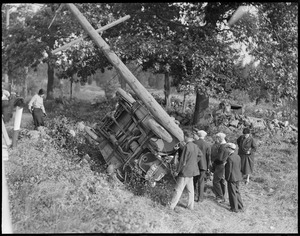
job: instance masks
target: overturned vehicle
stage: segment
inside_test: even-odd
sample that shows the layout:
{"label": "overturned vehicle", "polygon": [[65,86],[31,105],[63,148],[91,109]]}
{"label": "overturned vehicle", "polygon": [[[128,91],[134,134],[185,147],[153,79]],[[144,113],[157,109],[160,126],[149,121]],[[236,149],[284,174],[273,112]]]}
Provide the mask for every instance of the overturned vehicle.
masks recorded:
{"label": "overturned vehicle", "polygon": [[167,174],[172,174],[172,171],[176,166],[178,158],[178,150],[182,143],[166,130],[151,114],[143,104],[142,101],[134,99],[130,94],[119,88],[116,93],[118,103],[114,111],[106,115],[103,119],[100,125],[93,129],[89,127],[85,127],[86,132],[96,141],[99,143],[99,149],[108,166],[113,169],[120,180],[126,181],[127,176],[132,170],[141,177],[147,180],[154,186],[156,182],[160,180]]}

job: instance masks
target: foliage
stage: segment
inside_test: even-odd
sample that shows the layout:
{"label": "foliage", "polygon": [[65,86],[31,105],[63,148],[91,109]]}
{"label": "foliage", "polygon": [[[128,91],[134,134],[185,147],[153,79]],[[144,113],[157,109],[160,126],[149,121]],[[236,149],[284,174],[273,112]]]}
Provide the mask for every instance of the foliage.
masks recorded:
{"label": "foliage", "polygon": [[[182,87],[187,83],[193,83],[194,87],[190,87],[190,92],[194,92],[193,88],[196,87],[203,92],[211,94],[219,94],[224,91],[224,81],[232,78],[224,75],[224,71],[230,71],[230,67],[228,59],[231,51],[226,52],[229,54],[223,54],[222,61],[217,55],[218,49],[222,49],[226,44],[216,40],[217,33],[215,32],[217,19],[236,4],[219,4],[221,10],[215,11],[214,4],[198,3],[159,3],[155,4],[143,3],[121,4],[113,4],[113,10],[118,14],[127,14],[131,15],[131,19],[124,23],[124,27],[121,29],[117,28],[113,29],[111,35],[115,34],[114,47],[119,49],[122,59],[127,60],[137,60],[142,66],[144,70],[151,68],[155,73],[168,73],[175,78],[174,83]],[[224,67],[226,64],[228,68],[218,68],[218,64]],[[211,22],[204,24],[205,18]],[[161,14],[161,9],[164,9],[164,15]]]}
{"label": "foliage", "polygon": [[280,98],[287,98],[296,99],[298,92],[298,31],[298,3],[285,3],[256,3],[256,16],[249,13],[242,18],[242,20],[235,25],[232,30],[234,37],[247,45],[247,49],[250,55],[254,57],[256,62],[259,62],[258,66],[252,65],[249,69],[247,79],[245,79],[243,89],[253,88],[253,91],[263,91],[255,96],[259,96],[268,92],[273,98],[272,100],[276,101]]}
{"label": "foliage", "polygon": [[[26,147],[30,140],[26,139],[19,143],[19,151],[11,153],[10,167],[8,170],[8,184],[10,191],[10,197],[12,204],[11,210],[14,228],[14,232],[19,233],[45,233],[80,232],[84,233],[91,232],[100,232],[104,233],[121,232],[137,232],[146,231],[150,222],[146,218],[143,212],[125,206],[131,204],[130,195],[121,198],[117,192],[113,193],[108,192],[110,185],[105,174],[92,172],[88,163],[84,162],[77,164],[72,160],[72,155],[59,153],[50,143],[41,140],[35,143],[31,141],[31,148]],[[109,223],[111,220],[115,221],[113,225]]]}
{"label": "foliage", "polygon": [[[297,20],[298,5],[294,3],[247,3],[256,7],[257,13],[248,12],[230,30],[226,24],[232,13],[240,5],[246,5],[246,3],[165,3],[85,3],[76,5],[85,16],[95,29],[125,15],[131,15],[130,19],[100,34],[124,62],[137,61],[144,70],[150,69],[156,73],[166,73],[175,78],[174,84],[182,87],[190,83],[190,92],[196,92],[210,96],[226,96],[234,89],[245,89],[252,88],[251,95],[254,99],[268,91],[277,100],[281,97],[289,97],[295,99],[297,94],[297,57],[298,53]],[[58,4],[46,4],[36,13],[27,13],[24,9],[29,6],[21,4],[18,13],[21,17],[12,17],[13,27],[9,28],[9,33],[4,33],[4,43],[3,63],[9,58],[10,71],[14,71],[12,66],[36,65],[40,60],[45,59],[51,65],[60,67],[59,77],[74,80],[73,75],[76,75],[81,82],[85,83],[89,75],[94,74],[97,68],[111,68],[110,64],[99,48],[87,38],[82,42],[57,55],[51,55],[51,50],[61,46],[77,37],[85,35],[77,22],[73,20],[67,7],[62,8],[49,28],[50,22],[59,6]],[[239,52],[235,45],[243,42],[251,56],[260,61],[260,66],[236,67],[235,62]],[[49,79],[49,86],[52,86]],[[2,25],[4,20],[2,16]]]}

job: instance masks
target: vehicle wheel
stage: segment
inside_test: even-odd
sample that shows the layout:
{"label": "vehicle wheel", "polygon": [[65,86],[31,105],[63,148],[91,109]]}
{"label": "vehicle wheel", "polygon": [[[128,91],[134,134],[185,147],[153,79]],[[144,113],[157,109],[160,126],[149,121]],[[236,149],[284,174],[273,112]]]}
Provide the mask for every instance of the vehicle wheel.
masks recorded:
{"label": "vehicle wheel", "polygon": [[124,183],[129,183],[131,179],[132,170],[130,170],[132,169],[128,166],[127,165],[123,171],[123,166],[122,166],[116,169],[116,175],[119,180]]}
{"label": "vehicle wheel", "polygon": [[86,126],[84,128],[87,134],[96,141],[99,142],[100,138],[96,135],[95,130],[90,127]]}
{"label": "vehicle wheel", "polygon": [[116,169],[116,175],[118,179],[122,182],[125,182],[126,174],[126,173],[123,169],[122,171],[122,167],[119,167],[121,168]]}
{"label": "vehicle wheel", "polygon": [[123,99],[131,105],[136,101],[132,96],[122,89],[120,88],[118,88],[117,91],[120,96]]}

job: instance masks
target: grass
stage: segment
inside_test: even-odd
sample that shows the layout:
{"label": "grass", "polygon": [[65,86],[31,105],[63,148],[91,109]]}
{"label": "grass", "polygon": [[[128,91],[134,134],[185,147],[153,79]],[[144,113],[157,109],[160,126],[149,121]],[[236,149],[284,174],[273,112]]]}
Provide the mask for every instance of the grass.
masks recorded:
{"label": "grass", "polygon": [[[219,205],[213,200],[214,196],[211,190],[211,182],[207,182],[206,200],[200,204],[196,203],[194,211],[189,211],[183,207],[187,201],[187,193],[184,192],[175,212],[166,209],[165,205],[170,200],[175,182],[168,176],[154,188],[138,183],[131,186],[123,185],[119,186],[106,175],[105,170],[95,146],[87,144],[84,133],[77,130],[76,123],[83,120],[87,124],[91,124],[100,120],[106,112],[104,105],[95,108],[83,101],[74,101],[60,109],[54,104],[49,108],[47,126],[55,131],[56,135],[49,136],[50,131],[42,132],[38,140],[30,139],[26,134],[26,127],[32,130],[31,115],[25,113],[23,117],[26,121],[21,124],[22,130],[18,144],[18,148],[9,150],[9,160],[6,165],[10,198],[10,204],[14,233],[298,233],[298,147],[284,142],[286,137],[279,134],[270,137],[267,133],[259,134],[256,138],[258,142],[258,151],[256,156],[255,169],[249,185],[241,185],[241,192],[246,211],[242,214],[234,214],[228,211],[229,205]],[[59,140],[67,134],[56,131],[60,125],[76,131],[76,139],[67,138],[67,146],[60,146]],[[86,147],[81,149],[92,157],[89,162],[82,158],[83,155],[76,154],[70,147]],[[240,132],[231,132],[228,136],[233,142],[239,136]],[[68,116],[67,123],[62,119],[62,115]],[[79,112],[84,108],[85,113]],[[219,131],[213,128],[212,132]],[[68,132],[64,128],[62,132]]]}

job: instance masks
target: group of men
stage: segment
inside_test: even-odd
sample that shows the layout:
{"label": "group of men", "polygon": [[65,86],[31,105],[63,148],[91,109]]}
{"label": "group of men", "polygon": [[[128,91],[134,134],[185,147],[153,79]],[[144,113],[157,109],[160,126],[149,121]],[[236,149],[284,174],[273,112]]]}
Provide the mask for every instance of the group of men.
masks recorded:
{"label": "group of men", "polygon": [[249,176],[252,172],[254,163],[253,154],[256,150],[256,146],[248,128],[244,128],[242,136],[238,138],[237,143],[239,147],[239,153],[236,152],[237,146],[233,143],[227,143],[225,133],[217,133],[215,136],[215,143],[211,146],[204,138],[208,135],[204,130],[188,131],[184,131],[185,140],[185,144],[181,151],[175,176],[178,176],[177,181],[172,198],[169,204],[169,208],[173,210],[177,204],[181,196],[184,189],[186,188],[188,193],[188,199],[187,208],[193,210],[194,208],[194,202],[202,202],[204,199],[205,176],[209,173],[213,173],[213,191],[216,197],[218,203],[225,203],[226,181],[230,206],[230,211],[238,213],[244,211],[244,208],[239,188],[239,184],[246,175],[246,185],[249,181]]}

